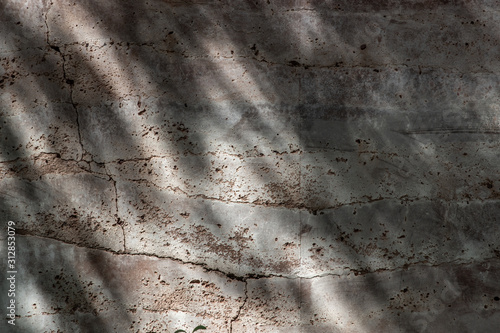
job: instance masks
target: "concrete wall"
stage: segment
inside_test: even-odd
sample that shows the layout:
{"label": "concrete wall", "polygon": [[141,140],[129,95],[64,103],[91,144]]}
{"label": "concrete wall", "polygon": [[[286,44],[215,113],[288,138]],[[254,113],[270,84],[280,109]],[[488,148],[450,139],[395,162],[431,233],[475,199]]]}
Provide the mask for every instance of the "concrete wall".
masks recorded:
{"label": "concrete wall", "polygon": [[[2,270],[7,266],[7,221],[16,221],[16,326],[0,323],[3,332],[171,332],[206,324],[209,332],[496,332],[500,324],[500,199],[500,78],[500,2],[486,1],[334,1],[78,0],[11,0],[0,3],[0,198]],[[5,310],[9,283],[3,278],[0,299]]]}

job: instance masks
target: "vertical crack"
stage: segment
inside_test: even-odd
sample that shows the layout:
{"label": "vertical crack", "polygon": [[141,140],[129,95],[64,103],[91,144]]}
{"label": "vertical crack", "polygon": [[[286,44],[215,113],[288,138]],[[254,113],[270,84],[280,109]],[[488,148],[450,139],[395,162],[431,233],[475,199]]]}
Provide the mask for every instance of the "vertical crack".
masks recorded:
{"label": "vertical crack", "polygon": [[52,44],[50,40],[50,31],[48,23],[48,14],[53,3],[51,1],[44,15],[44,19],[46,30],[46,44],[60,55],[62,59],[62,63],[63,77],[65,83],[69,85],[69,101],[73,108],[75,113],[79,144],[81,149],[80,155],[77,160],[81,161],[85,152],[82,140],[81,130],[80,123],[80,119],[78,111],[78,104],[74,100],[73,96],[74,92],[74,80],[68,77],[66,70],[66,57],[59,46]]}
{"label": "vertical crack", "polygon": [[[299,143],[298,168],[299,176],[298,180],[299,200],[301,200],[303,205],[305,202],[305,197],[304,192],[302,188],[302,157],[303,147],[300,146],[301,138],[299,138]],[[299,211],[299,226],[298,230],[299,234],[299,264],[302,268],[302,234],[303,220],[302,211]],[[304,73],[304,70],[300,69],[298,72],[298,97],[296,107],[297,111],[301,109],[301,102],[302,81]],[[302,133],[302,120],[299,123],[298,134]],[[303,55],[299,48],[299,59],[302,59]],[[299,18],[299,23],[302,27],[302,15]]]}
{"label": "vertical crack", "polygon": [[246,304],[248,297],[248,283],[246,279],[243,281],[245,282],[245,286],[244,291],[245,297],[242,304],[241,305],[238,310],[237,314],[232,318],[230,322],[229,333],[232,333],[233,331],[233,323],[238,320],[239,317],[243,308]]}
{"label": "vertical crack", "polygon": [[44,21],[46,28],[46,42],[50,47],[49,34],[50,30],[48,26],[48,14],[51,8],[52,3],[51,1],[48,5],[47,9],[44,15]]}
{"label": "vertical crack", "polygon": [[116,224],[119,225],[122,231],[123,243],[123,253],[127,253],[126,240],[126,235],[124,226],[124,222],[120,218],[118,200],[118,196],[117,183],[115,179],[113,177],[106,164],[107,163],[103,163],[104,165],[105,174],[108,176],[110,181],[112,182],[114,191],[115,199],[114,201],[115,205],[115,212],[114,217],[115,215]]}
{"label": "vertical crack", "polygon": [[81,150],[80,156],[79,156],[78,160],[82,160],[85,150],[83,145],[81,132],[80,119],[78,109],[78,104],[74,100],[73,96],[74,92],[74,80],[68,77],[66,70],[66,56],[60,51],[59,47],[51,45],[51,49],[52,48],[61,55],[63,61],[62,66],[63,74],[63,78],[66,84],[68,84],[70,89],[69,95],[69,99],[75,113],[78,137],[79,142]]}
{"label": "vertical crack", "polygon": [[123,252],[127,254],[126,241],[126,237],[124,225],[124,222],[120,219],[118,203],[118,193],[116,184],[116,180],[108,173],[108,175],[113,183],[113,186],[115,194],[115,211],[116,223],[121,227],[123,238]]}

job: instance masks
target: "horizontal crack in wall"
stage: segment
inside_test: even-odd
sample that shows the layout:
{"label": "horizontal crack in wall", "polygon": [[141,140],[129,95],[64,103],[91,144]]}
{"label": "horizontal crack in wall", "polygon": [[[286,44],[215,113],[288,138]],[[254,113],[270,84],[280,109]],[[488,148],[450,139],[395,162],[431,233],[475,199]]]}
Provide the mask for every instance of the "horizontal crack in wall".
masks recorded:
{"label": "horizontal crack in wall", "polygon": [[273,279],[273,278],[294,280],[303,279],[307,280],[326,277],[330,276],[342,278],[347,276],[351,273],[357,276],[389,272],[397,272],[409,269],[415,267],[438,267],[450,265],[457,266],[463,266],[500,260],[497,256],[470,261],[455,260],[447,262],[435,263],[430,263],[426,261],[422,261],[393,268],[382,268],[374,270],[357,270],[344,267],[350,273],[346,274],[342,274],[327,272],[320,274],[308,276],[273,274],[252,274],[240,275],[230,272],[226,272],[217,268],[209,267],[206,263],[202,263],[190,261],[186,261],[181,259],[169,256],[163,256],[149,253],[139,252],[119,252],[104,248],[97,248],[87,247],[65,241],[60,239],[33,234],[21,229],[15,230],[20,236],[47,239],[63,243],[69,245],[85,249],[96,251],[102,251],[117,255],[141,256],[173,261],[185,265],[190,265],[202,268],[206,272],[211,272],[221,274],[229,279],[244,282],[249,280],[268,279]]}

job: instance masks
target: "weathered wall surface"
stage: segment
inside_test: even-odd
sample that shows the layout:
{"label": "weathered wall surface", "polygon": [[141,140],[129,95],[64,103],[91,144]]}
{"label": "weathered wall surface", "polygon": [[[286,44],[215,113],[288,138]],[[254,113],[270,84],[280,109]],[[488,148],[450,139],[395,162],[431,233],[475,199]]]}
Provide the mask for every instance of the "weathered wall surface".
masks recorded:
{"label": "weathered wall surface", "polygon": [[[261,1],[11,0],[0,3],[0,212],[2,227],[1,253],[4,265],[7,259],[6,222],[17,222],[17,326],[1,322],[2,332],[168,332],[203,324],[212,332],[496,332],[500,324],[500,241],[498,224],[500,216],[500,78],[500,4],[495,1]],[[3,278],[0,299],[6,308],[8,283]]]}

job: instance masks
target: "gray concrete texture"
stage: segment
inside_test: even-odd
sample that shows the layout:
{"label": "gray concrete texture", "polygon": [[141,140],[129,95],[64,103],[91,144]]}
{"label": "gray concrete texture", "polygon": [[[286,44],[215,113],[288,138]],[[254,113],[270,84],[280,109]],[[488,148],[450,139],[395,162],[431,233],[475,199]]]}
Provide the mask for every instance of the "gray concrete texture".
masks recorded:
{"label": "gray concrete texture", "polygon": [[[6,221],[16,221],[18,280],[16,327],[0,322],[0,332],[172,332],[205,324],[210,332],[497,332],[500,325],[500,175],[500,34],[500,1],[421,1],[207,0],[81,0],[13,0],[0,2],[0,176],[1,256],[4,268],[7,261]],[[2,278],[0,300],[6,307],[8,282]]]}

